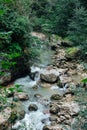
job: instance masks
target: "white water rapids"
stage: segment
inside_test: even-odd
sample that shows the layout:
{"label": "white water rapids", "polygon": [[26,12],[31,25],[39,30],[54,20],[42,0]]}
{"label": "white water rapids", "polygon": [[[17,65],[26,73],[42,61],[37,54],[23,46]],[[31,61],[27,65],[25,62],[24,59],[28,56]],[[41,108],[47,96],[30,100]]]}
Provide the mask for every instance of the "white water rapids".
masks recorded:
{"label": "white water rapids", "polygon": [[[48,108],[44,105],[46,105],[45,101],[46,102],[45,100],[44,102],[45,94],[43,98],[35,101],[35,100],[36,99],[32,98],[35,93],[39,91],[37,90],[38,91],[32,90],[32,88],[33,86],[37,84],[37,83],[40,78],[40,71],[41,71],[40,68],[32,66],[31,68],[31,72],[35,72],[38,71],[39,73],[39,75],[37,75],[35,76],[35,80],[30,80],[32,79],[28,76],[27,76],[23,78],[17,79],[14,83],[14,84],[18,84],[22,86],[24,92],[25,91],[29,96],[32,95],[29,101],[27,101],[23,102],[23,105],[26,112],[24,119],[18,121],[13,125],[12,129],[15,130],[15,129],[18,130],[42,130],[44,125],[51,123],[49,121],[49,115]],[[28,111],[28,106],[31,104],[36,104],[38,106],[38,110],[36,111],[31,111],[33,112]],[[42,91],[44,90],[39,90],[40,93],[44,93]],[[41,122],[44,121],[44,123]]]}

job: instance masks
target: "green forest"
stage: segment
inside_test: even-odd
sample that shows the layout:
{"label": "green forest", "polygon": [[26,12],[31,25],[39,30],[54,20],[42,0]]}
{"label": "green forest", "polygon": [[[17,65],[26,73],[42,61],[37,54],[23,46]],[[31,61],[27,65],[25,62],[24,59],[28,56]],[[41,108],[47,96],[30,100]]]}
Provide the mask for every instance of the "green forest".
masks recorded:
{"label": "green forest", "polygon": [[[0,119],[3,121],[0,121],[0,130],[87,130],[87,1],[85,0],[0,0]],[[31,116],[32,111],[37,112],[37,110],[43,113],[41,117],[34,115],[35,119],[29,121],[32,122],[26,122],[30,119],[34,117]],[[25,109],[17,108],[19,103],[21,106],[29,104]],[[28,106],[29,113],[27,121],[26,119],[26,110]],[[16,121],[20,121],[20,124],[15,126]],[[14,109],[16,108],[21,110],[19,112]],[[28,88],[31,83],[33,84],[32,87]],[[6,112],[6,118],[2,115]],[[50,113],[49,119],[43,116],[48,116]],[[71,111],[71,107],[76,109]],[[40,102],[45,102],[45,105],[44,105]],[[21,78],[26,77],[25,80]],[[60,95],[62,90],[62,96]],[[55,90],[55,85],[56,87],[56,93]],[[47,106],[47,101],[49,101]],[[70,111],[69,115],[67,113]],[[27,102],[24,100],[28,100]],[[21,101],[22,105],[20,104]],[[39,106],[42,105],[42,107]]]}

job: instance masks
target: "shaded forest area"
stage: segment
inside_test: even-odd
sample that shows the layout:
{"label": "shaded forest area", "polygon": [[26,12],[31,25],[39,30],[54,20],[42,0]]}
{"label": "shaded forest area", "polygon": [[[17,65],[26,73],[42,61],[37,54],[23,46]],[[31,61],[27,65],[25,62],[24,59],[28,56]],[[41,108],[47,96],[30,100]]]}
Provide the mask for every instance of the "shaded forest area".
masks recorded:
{"label": "shaded forest area", "polygon": [[[86,35],[87,29],[87,4],[86,0],[82,1],[83,0],[46,0],[42,1],[36,0],[31,1],[29,0],[14,0],[16,1],[10,0],[0,0],[0,50],[3,52],[9,52],[10,54],[16,53],[16,56],[18,56],[22,53],[24,48],[27,46],[31,47],[32,45],[32,39],[30,35],[30,32],[34,30],[34,31],[43,32],[49,34],[56,34],[64,38],[66,38],[72,41],[75,46],[79,46],[82,50],[83,48],[83,53],[84,57],[86,55],[87,43],[87,39]],[[13,55],[10,56],[13,58],[15,58],[11,56]]]}

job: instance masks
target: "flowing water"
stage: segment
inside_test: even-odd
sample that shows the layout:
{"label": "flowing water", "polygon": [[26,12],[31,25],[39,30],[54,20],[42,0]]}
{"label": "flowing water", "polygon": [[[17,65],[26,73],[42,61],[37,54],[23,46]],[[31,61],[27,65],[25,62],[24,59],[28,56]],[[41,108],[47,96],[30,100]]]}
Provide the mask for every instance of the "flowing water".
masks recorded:
{"label": "flowing water", "polygon": [[[14,129],[12,130],[43,130],[43,126],[46,125],[50,124],[49,117],[50,116],[49,109],[50,98],[52,94],[58,93],[63,94],[63,92],[65,92],[67,88],[67,84],[62,88],[60,88],[56,85],[55,84],[49,88],[47,88],[41,87],[41,86],[38,82],[40,78],[40,73],[44,71],[47,66],[52,64],[52,60],[53,52],[49,49],[45,48],[41,48],[40,51],[40,56],[38,58],[39,60],[37,61],[35,60],[33,65],[31,67],[31,72],[34,73],[36,72],[34,79],[34,80],[31,79],[29,75],[28,75],[25,77],[18,79],[14,82],[14,84],[18,84],[22,86],[22,90],[28,94],[29,96],[29,100],[27,101],[22,102],[21,108],[22,107],[25,111],[26,113],[24,119],[20,120],[17,121],[12,128]],[[30,104],[34,104],[37,105],[38,109],[37,111],[32,111],[32,112],[28,110],[28,108]],[[76,75],[72,76],[72,79],[76,81],[77,82],[81,79],[78,75],[74,76]]]}
{"label": "flowing water", "polygon": [[[45,49],[43,50],[42,50],[41,54],[39,58],[40,58],[39,62],[35,63],[35,65],[32,65],[31,68],[31,72],[38,72],[35,76],[34,80],[33,80],[28,76],[18,79],[14,82],[14,84],[18,84],[22,86],[23,91],[27,93],[29,96],[30,97],[28,101],[22,102],[22,106],[23,108],[26,112],[24,119],[17,121],[15,125],[14,123],[13,129],[20,130],[42,130],[44,125],[50,124],[49,118],[50,114],[49,113],[49,109],[48,105],[50,102],[50,96],[57,91],[55,90],[57,89],[43,88],[39,85],[37,84],[40,77],[40,72],[43,71],[44,71],[44,69],[47,65],[52,63],[52,58],[53,52],[50,50]],[[28,106],[31,104],[36,104],[38,106],[38,110],[36,111],[31,112],[28,110]],[[39,95],[39,97],[35,97],[35,93],[37,95]],[[37,88],[36,88],[32,86],[36,86],[37,85]]]}

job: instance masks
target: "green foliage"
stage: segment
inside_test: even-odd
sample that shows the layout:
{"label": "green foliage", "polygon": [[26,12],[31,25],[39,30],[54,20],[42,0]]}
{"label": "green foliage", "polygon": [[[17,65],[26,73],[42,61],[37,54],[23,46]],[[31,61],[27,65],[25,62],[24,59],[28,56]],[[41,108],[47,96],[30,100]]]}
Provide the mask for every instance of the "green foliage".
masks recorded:
{"label": "green foliage", "polygon": [[10,47],[11,41],[11,37],[12,31],[8,31],[10,32],[0,32],[0,50],[6,50],[9,45]]}
{"label": "green foliage", "polygon": [[2,71],[0,71],[0,76],[4,76],[5,73]]}
{"label": "green foliage", "polygon": [[[2,53],[1,55],[3,58],[4,59],[0,61],[0,65],[2,68],[3,69],[7,70],[11,68],[16,65],[16,60],[14,59],[18,59],[16,58],[20,57],[20,53],[16,52],[12,52],[14,53],[7,53],[9,54],[5,53]],[[5,72],[1,72],[1,75],[5,74],[3,73]]]}
{"label": "green foliage", "polygon": [[19,92],[23,92],[23,89],[22,91],[21,86],[16,84],[17,85],[12,86],[14,87],[8,88],[3,87],[5,86],[0,86],[0,92],[1,90],[0,97],[0,111],[2,111],[5,107],[9,106],[10,108],[11,104],[8,97],[9,93]]}
{"label": "green foliage", "polygon": [[55,6],[55,12],[53,12],[54,20],[54,28],[53,28],[55,33],[57,33],[59,35],[64,37],[65,35],[66,37],[69,22],[71,21],[68,21],[72,18],[74,7],[75,9],[75,4],[76,0],[75,1],[71,0],[65,0],[67,1],[63,0],[59,0],[59,2],[58,0]]}
{"label": "green foliage", "polygon": [[[87,9],[84,8],[87,7],[87,5],[85,5],[86,1],[85,0],[82,4],[82,0],[58,0],[54,0],[54,2],[51,0],[46,0],[42,1],[36,0],[31,1],[29,0],[14,0],[16,1],[10,0],[0,0],[0,51],[4,52],[8,54],[9,53],[12,57],[12,53],[14,55],[17,53],[19,53],[21,57],[22,56],[24,55],[25,48],[28,47],[29,53],[29,58],[31,58],[37,56],[38,51],[34,48],[36,47],[37,48],[42,45],[42,42],[37,39],[31,37],[30,32],[33,30],[45,32],[46,34],[50,35],[50,33],[59,35],[60,37],[64,37],[68,36],[68,40],[65,41],[69,41],[69,39],[74,42],[75,45],[81,45],[81,47],[79,48],[83,49],[84,54],[87,55],[87,39],[86,35],[87,29]],[[5,69],[7,65],[8,64],[9,60],[6,60],[6,66],[2,65],[4,66]],[[11,62],[15,62],[14,58],[9,61]],[[37,45],[35,45],[36,42]]]}
{"label": "green foliage", "polygon": [[86,78],[82,80],[83,83],[87,83],[87,78]]}
{"label": "green foliage", "polygon": [[82,52],[81,54],[84,56],[86,56],[87,50],[87,34],[86,36],[87,30],[87,10],[83,7],[82,6],[80,7],[81,6],[77,7],[74,11],[74,14],[72,19],[69,25],[69,28],[68,35],[70,39],[71,40],[72,40],[75,45],[80,45],[80,50],[81,48]]}
{"label": "green foliage", "polygon": [[66,50],[66,57],[70,59],[75,59],[77,55],[78,55],[80,51],[78,47],[71,47],[67,49]]}
{"label": "green foliage", "polygon": [[69,29],[68,33],[70,38],[74,43],[81,44],[85,41],[87,40],[86,36],[87,28],[87,12],[84,7],[79,7],[75,9],[75,12],[73,17],[69,25]]}
{"label": "green foliage", "polygon": [[23,92],[23,90],[22,90],[20,85],[16,84],[17,85],[13,85],[15,86],[8,89],[8,90],[13,93],[16,92]]}
{"label": "green foliage", "polygon": [[4,10],[1,10],[0,8],[0,15],[3,15],[4,14]]}

